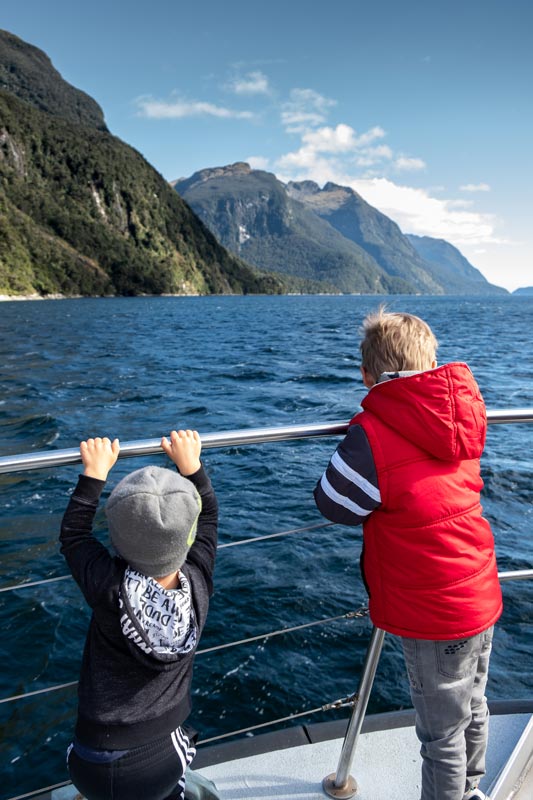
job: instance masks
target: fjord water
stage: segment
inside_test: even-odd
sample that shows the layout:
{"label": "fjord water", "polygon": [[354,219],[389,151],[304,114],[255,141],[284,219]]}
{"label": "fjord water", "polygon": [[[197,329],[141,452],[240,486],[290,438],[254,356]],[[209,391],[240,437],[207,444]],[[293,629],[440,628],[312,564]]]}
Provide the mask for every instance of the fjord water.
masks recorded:
{"label": "fjord water", "polygon": [[[0,399],[0,455],[78,446],[79,440],[94,435],[118,436],[124,441],[159,437],[176,427],[197,428],[201,433],[350,419],[364,395],[358,368],[358,328],[365,314],[385,298],[355,296],[247,297],[83,299],[2,303],[0,309],[2,395]],[[197,657],[191,722],[205,738],[321,706],[355,691],[370,630],[368,621],[344,620]],[[360,530],[334,526],[219,551],[215,594],[202,644],[204,648],[348,612],[366,602],[359,572]],[[206,450],[203,457],[220,500],[220,542],[224,543],[320,523],[311,492],[338,440],[326,439]],[[439,361],[467,360],[491,409],[533,406],[533,298],[505,296],[494,298],[387,297],[389,309],[409,311],[428,319],[440,342]],[[76,680],[88,617],[81,594],[71,579],[0,594],[0,646],[2,654],[0,698]],[[0,476],[0,587],[67,574],[57,543],[60,520],[80,468],[66,467]],[[75,711],[75,688],[69,688],[0,705],[0,799],[66,780],[64,752],[70,739]],[[485,486],[482,503],[494,529],[500,570],[528,568],[533,564],[533,424],[490,425],[482,467]],[[489,687],[490,698],[517,698],[532,696],[533,585],[523,582],[504,585],[505,613],[497,628]],[[397,642],[388,636],[370,703],[370,711],[392,710],[410,705]],[[121,460],[110,475],[110,487],[127,472],[151,461],[166,463],[163,457]],[[97,515],[97,533],[106,541],[103,511]],[[322,712],[306,721],[332,718]]]}

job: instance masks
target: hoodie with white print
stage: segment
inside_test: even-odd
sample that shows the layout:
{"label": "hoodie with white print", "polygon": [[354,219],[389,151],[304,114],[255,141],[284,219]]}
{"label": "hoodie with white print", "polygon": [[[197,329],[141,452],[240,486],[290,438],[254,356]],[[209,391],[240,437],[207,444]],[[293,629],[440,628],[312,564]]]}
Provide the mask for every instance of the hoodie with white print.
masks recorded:
{"label": "hoodie with white print", "polygon": [[210,481],[203,467],[189,477],[201,496],[202,506],[195,540],[179,573],[180,585],[175,589],[165,589],[154,579],[135,571],[120,557],[111,555],[105,546],[93,536],[93,521],[105,482],[81,475],[63,518],[60,537],[62,552],[92,611],[83,657],[78,693],[77,739],[88,747],[107,749],[126,749],[157,739],[183,723],[191,711],[190,693],[194,656],[207,615],[216,553],[218,514],[217,501]]}
{"label": "hoodie with white print", "polygon": [[145,653],[150,654],[162,661],[172,661],[175,655],[188,653],[195,648],[197,640],[197,628],[191,600],[190,584],[182,573],[178,589],[165,589],[156,580],[128,567],[125,573],[119,597],[119,606],[122,612],[121,623],[124,636],[131,640]]}

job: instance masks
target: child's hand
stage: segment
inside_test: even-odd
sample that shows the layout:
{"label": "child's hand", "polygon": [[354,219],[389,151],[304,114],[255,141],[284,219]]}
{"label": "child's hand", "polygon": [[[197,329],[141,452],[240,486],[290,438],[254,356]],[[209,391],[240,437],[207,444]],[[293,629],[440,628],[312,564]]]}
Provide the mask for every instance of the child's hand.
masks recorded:
{"label": "child's hand", "polygon": [[165,436],[161,441],[161,446],[165,452],[176,465],[183,476],[188,476],[197,472],[200,467],[201,440],[197,431],[186,430],[174,431],[170,433],[170,443]]}
{"label": "child's hand", "polygon": [[101,480],[106,480],[108,473],[117,460],[120,449],[119,440],[115,438],[112,443],[108,437],[102,438],[98,437],[82,441],[80,445],[80,452],[84,468],[84,475]]}

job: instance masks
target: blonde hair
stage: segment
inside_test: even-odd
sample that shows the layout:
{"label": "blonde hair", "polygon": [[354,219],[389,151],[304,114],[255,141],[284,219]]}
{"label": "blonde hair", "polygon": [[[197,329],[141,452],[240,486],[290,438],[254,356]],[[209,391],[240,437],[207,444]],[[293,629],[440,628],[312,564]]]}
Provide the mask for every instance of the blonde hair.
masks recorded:
{"label": "blonde hair", "polygon": [[377,381],[382,373],[409,370],[426,370],[431,368],[436,358],[438,343],[429,325],[417,316],[399,312],[387,312],[383,305],[378,310],[370,314],[364,319],[362,328],[364,336],[360,346],[362,357],[362,365],[371,376]]}

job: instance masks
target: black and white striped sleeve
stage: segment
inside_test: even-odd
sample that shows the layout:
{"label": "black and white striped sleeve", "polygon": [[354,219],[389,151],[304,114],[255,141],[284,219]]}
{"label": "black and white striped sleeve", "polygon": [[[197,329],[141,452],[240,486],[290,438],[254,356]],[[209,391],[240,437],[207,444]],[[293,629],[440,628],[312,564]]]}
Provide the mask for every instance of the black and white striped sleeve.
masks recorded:
{"label": "black and white striped sleeve", "polygon": [[320,512],[330,521],[353,526],[362,523],[374,509],[380,505],[381,499],[373,456],[366,434],[361,426],[353,425],[333,455],[326,470],[314,490],[315,502]]}

